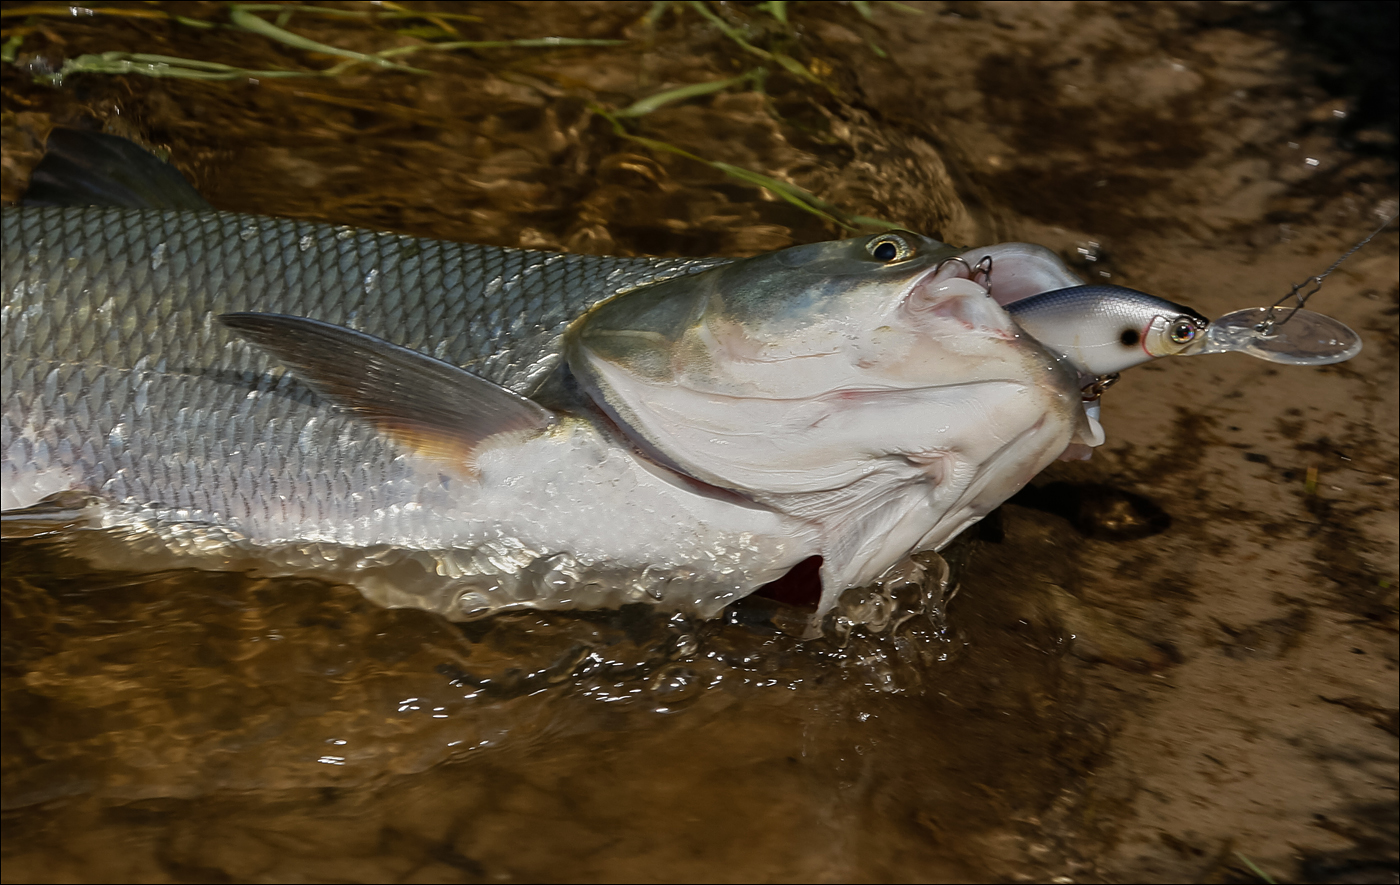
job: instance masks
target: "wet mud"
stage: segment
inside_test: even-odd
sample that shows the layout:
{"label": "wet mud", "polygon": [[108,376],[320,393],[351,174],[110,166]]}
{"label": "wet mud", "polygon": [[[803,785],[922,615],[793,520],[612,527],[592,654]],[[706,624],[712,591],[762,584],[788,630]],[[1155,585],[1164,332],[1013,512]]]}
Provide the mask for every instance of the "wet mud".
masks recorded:
{"label": "wet mud", "polygon": [[[0,773],[5,881],[1208,881],[1396,882],[1397,859],[1397,236],[1393,227],[1336,272],[1310,305],[1361,331],[1366,349],[1350,363],[1319,369],[1277,367],[1234,354],[1154,363],[1131,371],[1103,399],[1108,442],[1090,462],[1057,464],[946,552],[951,580],[927,557],[882,592],[853,593],[826,639],[802,642],[790,629],[796,600],[769,593],[707,624],[648,611],[510,615],[459,626],[419,611],[378,609],[347,587],[228,574],[96,572],[64,553],[61,537],[4,541]],[[4,40],[19,38],[0,93],[0,198],[16,200],[53,124],[101,127],[165,151],[217,207],[509,246],[630,255],[745,255],[841,235],[867,215],[960,243],[1030,240],[1059,251],[1085,275],[1164,295],[1211,316],[1269,302],[1325,267],[1396,206],[1395,140],[1382,89],[1337,63],[1324,27],[1300,35],[1301,4],[974,3],[884,4],[786,4],[787,25],[756,4],[613,3],[411,4],[421,18],[345,19],[297,13],[285,27],[321,43],[367,53],[427,39],[494,40],[557,36],[627,40],[619,46],[478,49],[408,55],[426,74],[352,67],[335,77],[216,82],[89,74],[34,81],[85,53],[124,51],[208,60],[258,70],[322,70],[341,60],[229,28],[205,29],[154,16],[45,15],[7,3]],[[616,112],[672,87],[741,77],[761,67],[767,74],[633,117]],[[767,175],[817,195],[825,218],[731,170]],[[143,4],[143,9],[225,24],[228,10],[212,3]]]}

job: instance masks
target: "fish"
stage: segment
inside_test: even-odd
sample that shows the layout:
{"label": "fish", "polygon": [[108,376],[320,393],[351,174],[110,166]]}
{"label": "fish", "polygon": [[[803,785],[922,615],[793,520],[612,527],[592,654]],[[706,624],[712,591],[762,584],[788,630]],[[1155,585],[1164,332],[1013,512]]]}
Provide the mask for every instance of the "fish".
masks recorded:
{"label": "fish", "polygon": [[[322,577],[351,584],[380,605],[423,608],[460,621],[514,609],[591,609],[643,603],[707,618],[804,563],[820,562],[819,619],[847,589],[869,583],[913,552],[942,548],[1072,447],[1103,442],[1074,366],[1021,329],[1003,304],[1082,282],[1045,248],[1007,243],[968,251],[904,230],[800,246],[745,259],[610,258],[477,246],[293,220],[218,212],[170,181],[169,167],[120,138],[57,132],[49,151],[73,168],[42,166],[35,203],[3,210],[3,410],[0,467],[5,512],[22,515],[47,502],[81,499],[83,519],[61,535],[78,555],[144,570],[176,566]],[[994,295],[975,277],[995,266]]]}

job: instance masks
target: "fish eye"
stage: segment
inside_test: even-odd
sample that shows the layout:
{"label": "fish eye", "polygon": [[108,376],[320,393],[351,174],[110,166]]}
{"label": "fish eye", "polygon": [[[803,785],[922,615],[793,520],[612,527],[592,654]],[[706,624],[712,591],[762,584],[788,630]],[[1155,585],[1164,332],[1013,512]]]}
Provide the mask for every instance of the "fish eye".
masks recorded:
{"label": "fish eye", "polygon": [[913,256],[914,250],[904,238],[891,234],[885,234],[877,237],[868,242],[867,249],[872,256],[879,261],[888,263],[907,259]]}
{"label": "fish eye", "polygon": [[1179,317],[1171,323],[1168,335],[1175,344],[1186,344],[1195,339],[1198,330],[1195,323],[1185,317]]}

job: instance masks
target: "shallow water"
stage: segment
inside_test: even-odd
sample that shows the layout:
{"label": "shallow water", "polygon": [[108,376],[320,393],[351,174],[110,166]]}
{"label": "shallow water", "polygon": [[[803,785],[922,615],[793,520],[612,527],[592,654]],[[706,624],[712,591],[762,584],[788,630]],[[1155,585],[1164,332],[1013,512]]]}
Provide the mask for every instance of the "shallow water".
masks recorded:
{"label": "shallow water", "polygon": [[[506,616],[468,625],[372,606],[348,588],[211,573],[93,574],[47,542],[4,542],[3,877],[6,881],[928,880],[1254,881],[1251,863],[1283,881],[1395,881],[1397,243],[1393,231],[1352,259],[1312,304],[1361,330],[1367,348],[1354,362],[1322,370],[1279,369],[1236,355],[1155,364],[1133,371],[1104,401],[1109,443],[1089,464],[1059,465],[950,552],[956,596],[904,594],[898,626],[803,644],[782,631],[784,607],[755,600],[708,624],[644,611]],[[338,78],[215,83],[100,76],[69,77],[57,91],[5,69],[0,197],[16,199],[50,125],[90,118],[163,148],[216,206],[486,243],[629,255],[744,255],[840,235],[839,227],[703,162],[620,136],[599,114],[671,87],[771,68],[761,94],[743,86],[665,107],[626,124],[628,133],[802,186],[851,216],[875,216],[961,243],[1024,238],[1060,250],[1087,274],[1180,299],[1210,315],[1267,302],[1332,261],[1395,195],[1394,141],[1383,126],[1346,127],[1355,106],[1320,89],[1279,16],[1218,4],[927,4],[917,17],[880,4],[868,23],[848,4],[793,4],[791,33],[754,7],[709,5],[760,47],[799,59],[815,79],[784,73],[684,6],[647,25],[648,4],[475,4],[461,40],[553,36],[627,38],[626,46],[413,55],[429,75],[354,70]],[[242,32],[100,15],[5,19],[5,28],[28,27],[18,61],[31,66],[113,49],[207,59],[259,69],[328,67],[333,61]],[[288,27],[321,42],[368,52],[411,41],[392,27],[429,27],[425,20],[365,22],[296,15]],[[151,6],[224,22],[214,3]]]}

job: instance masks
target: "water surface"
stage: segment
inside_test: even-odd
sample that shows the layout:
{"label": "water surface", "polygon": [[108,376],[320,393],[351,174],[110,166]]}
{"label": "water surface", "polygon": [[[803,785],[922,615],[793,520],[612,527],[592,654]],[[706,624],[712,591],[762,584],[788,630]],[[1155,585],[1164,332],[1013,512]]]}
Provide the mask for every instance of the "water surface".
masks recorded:
{"label": "water surface", "polygon": [[[505,616],[459,626],[422,612],[380,610],[347,587],[228,574],[91,572],[49,541],[6,542],[3,551],[3,876],[6,881],[1024,881],[1255,881],[1251,863],[1283,881],[1394,881],[1396,736],[1396,239],[1392,232],[1353,260],[1313,304],[1361,330],[1367,348],[1355,362],[1322,370],[1283,370],[1233,355],[1135,369],[1104,402],[1109,444],[1089,464],[1059,465],[950,551],[956,595],[905,592],[885,626],[803,644],[784,632],[782,605],[759,600],[707,624],[645,611]],[[1348,126],[1355,105],[1319,86],[1282,18],[1214,4],[920,4],[917,16],[881,3],[867,22],[850,4],[789,4],[790,28],[751,4],[705,6],[764,56],[741,45],[690,6],[611,3],[412,5],[482,18],[364,21],[297,14],[285,26],[318,42],[369,52],[430,37],[444,23],[472,41],[557,36],[624,39],[623,46],[414,54],[425,75],[354,68],[335,78],[210,81],[71,75],[56,90],[28,76],[86,53],[117,50],[204,59],[255,69],[324,69],[339,61],[238,31],[111,15],[7,16],[6,37],[23,30],[17,67],[4,69],[2,197],[15,200],[51,126],[88,122],[165,150],[217,207],[509,246],[627,255],[744,255],[844,235],[844,229],[712,164],[720,162],[806,188],[847,217],[877,217],[962,244],[1024,238],[1059,250],[1087,275],[1159,293],[1214,315],[1268,301],[1331,262],[1395,195],[1394,143],[1383,125]],[[736,78],[760,67],[768,75],[612,125],[603,115],[675,86]],[[226,23],[222,6],[181,2],[148,8]]]}

